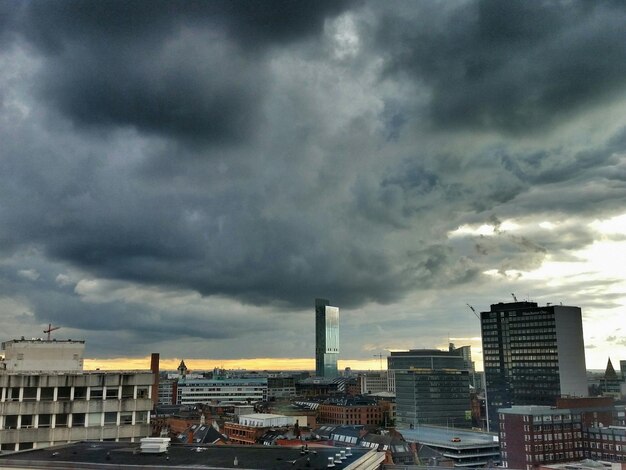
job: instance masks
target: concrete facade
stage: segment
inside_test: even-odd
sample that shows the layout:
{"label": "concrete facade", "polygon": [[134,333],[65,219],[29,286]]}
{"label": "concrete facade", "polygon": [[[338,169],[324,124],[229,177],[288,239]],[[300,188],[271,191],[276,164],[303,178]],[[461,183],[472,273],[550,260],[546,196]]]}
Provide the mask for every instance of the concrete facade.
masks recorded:
{"label": "concrete facade", "polygon": [[22,339],[3,342],[4,358],[0,372],[0,451],[5,452],[44,447],[83,440],[123,440],[130,441],[151,435],[150,412],[154,406],[151,396],[154,385],[154,374],[150,371],[82,371],[85,341],[29,340]]}
{"label": "concrete facade", "polygon": [[89,439],[98,440],[133,440],[150,435],[150,411],[152,407],[151,392],[153,377],[151,371],[136,371],[114,372],[95,371],[91,372],[42,373],[35,372],[0,373],[0,451],[15,451]]}
{"label": "concrete facade", "polygon": [[19,340],[4,341],[1,346],[4,353],[4,360],[0,362],[0,370],[5,370],[9,372],[30,371],[36,370],[43,371],[79,371],[83,369],[83,358],[85,346],[85,342],[68,340],[64,341],[49,341],[38,339],[27,340],[23,338]]}
{"label": "concrete facade", "polygon": [[[358,389],[358,393],[363,395],[366,394],[373,394],[383,392],[388,392],[392,391],[392,384],[390,379],[390,375],[393,376],[393,371],[380,371],[378,372],[368,372],[360,373],[357,377]],[[393,388],[395,390],[395,382]]]}

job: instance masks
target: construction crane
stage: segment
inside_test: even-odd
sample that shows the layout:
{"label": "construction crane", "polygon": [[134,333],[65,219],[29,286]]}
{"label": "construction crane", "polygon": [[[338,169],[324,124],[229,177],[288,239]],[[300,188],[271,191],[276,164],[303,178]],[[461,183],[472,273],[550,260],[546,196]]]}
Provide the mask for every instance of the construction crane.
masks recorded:
{"label": "construction crane", "polygon": [[50,324],[49,324],[47,329],[43,330],[44,333],[47,333],[47,341],[50,341],[51,339],[51,332],[57,330],[61,328],[61,327],[58,326],[54,327]]}
{"label": "construction crane", "polygon": [[513,293],[511,293],[512,296],[515,302],[518,302],[518,300],[515,294]]}
{"label": "construction crane", "polygon": [[377,354],[374,354],[373,357],[378,357],[380,361],[380,369],[382,372],[383,368],[383,364],[382,360],[385,355],[381,353]]}
{"label": "construction crane", "polygon": [[468,304],[466,304],[472,311],[476,317],[480,320],[480,317],[472,305]]}

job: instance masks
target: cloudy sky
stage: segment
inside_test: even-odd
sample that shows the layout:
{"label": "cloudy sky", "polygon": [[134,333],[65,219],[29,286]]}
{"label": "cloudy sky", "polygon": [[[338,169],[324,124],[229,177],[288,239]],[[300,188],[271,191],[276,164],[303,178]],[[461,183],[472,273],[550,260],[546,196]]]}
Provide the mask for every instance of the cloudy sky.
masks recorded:
{"label": "cloudy sky", "polygon": [[18,2],[0,0],[0,322],[4,339],[41,336],[46,324],[61,325],[56,338],[86,339],[89,358],[144,357],[154,350],[166,358],[308,358],[314,354],[314,297],[325,297],[341,308],[342,358],[366,360],[389,349],[471,344],[480,360],[479,325],[467,304],[480,311],[513,297],[583,307],[588,368],[604,368],[609,355],[615,363],[626,358],[626,9],[621,2],[534,1],[312,2],[272,1],[104,1]]}

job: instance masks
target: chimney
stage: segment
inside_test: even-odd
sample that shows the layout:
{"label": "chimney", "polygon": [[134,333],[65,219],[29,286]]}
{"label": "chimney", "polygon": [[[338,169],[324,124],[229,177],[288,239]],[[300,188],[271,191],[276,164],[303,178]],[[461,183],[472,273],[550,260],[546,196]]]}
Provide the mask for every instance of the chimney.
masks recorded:
{"label": "chimney", "polygon": [[158,391],[159,387],[159,373],[160,357],[159,353],[151,353],[151,361],[150,368],[154,376],[153,378],[152,393],[153,409],[155,409],[158,404],[159,395]]}

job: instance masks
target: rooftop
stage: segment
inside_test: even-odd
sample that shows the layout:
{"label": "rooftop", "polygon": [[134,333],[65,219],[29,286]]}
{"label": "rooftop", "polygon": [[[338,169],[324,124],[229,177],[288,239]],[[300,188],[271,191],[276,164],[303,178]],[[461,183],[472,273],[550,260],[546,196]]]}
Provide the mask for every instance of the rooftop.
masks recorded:
{"label": "rooftop", "polygon": [[449,428],[433,426],[418,426],[414,429],[398,429],[406,441],[441,447],[457,449],[462,449],[470,447],[489,447],[498,446],[498,439],[497,434],[478,431],[463,430],[456,428]]}
{"label": "rooftop", "polygon": [[[530,405],[524,406],[518,405],[510,408],[499,409],[498,412],[503,414],[522,415],[542,416],[545,415],[560,415],[573,413],[569,408],[556,408],[545,405]],[[576,411],[579,413],[584,409],[580,409]]]}
{"label": "rooftop", "polygon": [[20,370],[16,371],[0,370],[1,375],[22,375],[26,376],[41,375],[59,376],[68,375],[99,375],[130,374],[150,374],[153,372],[149,369],[143,369],[139,370],[75,370],[61,371],[39,370]]}
{"label": "rooftop", "polygon": [[[139,443],[93,442],[85,441],[78,443],[0,455],[0,468],[66,468],[99,469],[105,468],[130,469],[141,467],[155,469],[175,467],[182,469],[200,468],[209,469],[228,469],[232,468],[255,469],[285,469],[326,468],[329,457],[334,457],[342,448],[317,448],[305,452],[298,447],[264,446],[223,446],[171,445],[165,454],[148,454],[139,452]],[[341,464],[341,469],[361,459],[368,453],[369,449],[352,449],[352,456],[347,457]]]}
{"label": "rooftop", "polygon": [[542,466],[545,468],[560,470],[585,470],[592,469],[596,470],[601,469],[609,469],[613,468],[613,463],[610,462],[598,461],[587,459],[583,459],[585,460],[577,461],[566,462],[551,464],[546,464]]}

